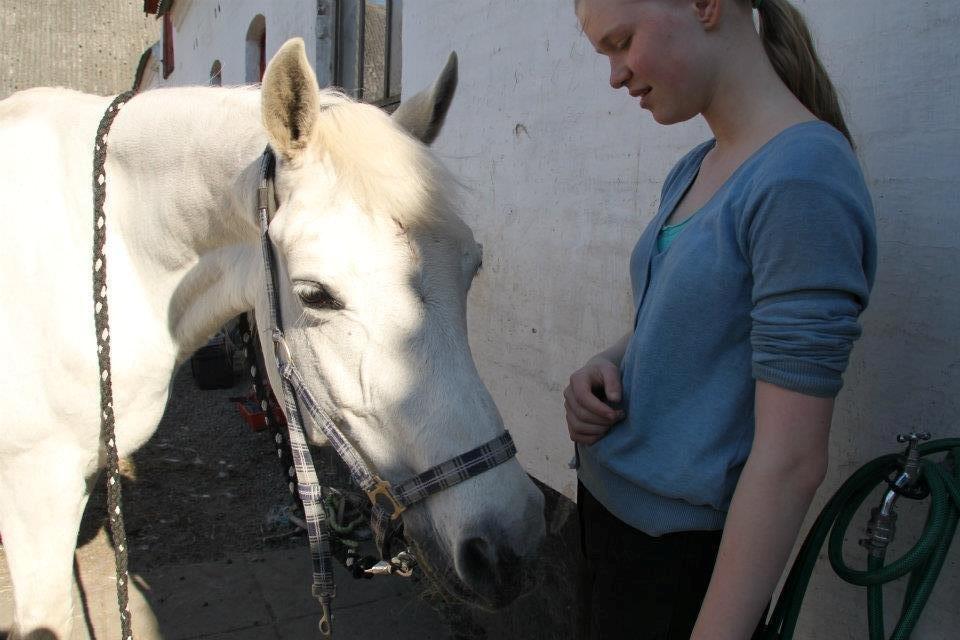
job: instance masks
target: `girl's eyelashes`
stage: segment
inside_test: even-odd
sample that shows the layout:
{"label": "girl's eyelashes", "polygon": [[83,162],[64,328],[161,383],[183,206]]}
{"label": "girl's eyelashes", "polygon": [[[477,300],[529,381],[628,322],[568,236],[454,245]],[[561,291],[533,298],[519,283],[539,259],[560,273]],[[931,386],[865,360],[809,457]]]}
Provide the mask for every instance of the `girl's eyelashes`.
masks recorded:
{"label": "girl's eyelashes", "polygon": [[632,41],[632,33],[615,37],[607,36],[603,38],[595,49],[596,53],[600,55],[609,55],[613,53],[624,51],[628,49]]}

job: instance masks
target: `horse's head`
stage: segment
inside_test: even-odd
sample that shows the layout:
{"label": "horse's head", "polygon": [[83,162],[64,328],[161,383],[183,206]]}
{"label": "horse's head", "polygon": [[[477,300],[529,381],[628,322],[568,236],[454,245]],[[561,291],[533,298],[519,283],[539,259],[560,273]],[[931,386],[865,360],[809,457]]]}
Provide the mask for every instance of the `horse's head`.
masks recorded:
{"label": "horse's head", "polygon": [[[395,484],[496,437],[504,427],[495,405],[477,373],[467,341],[466,304],[468,289],[481,265],[481,247],[457,215],[452,180],[425,145],[438,133],[456,84],[456,60],[452,57],[435,86],[402,105],[392,118],[373,106],[356,103],[338,94],[319,90],[299,39],[286,43],[268,65],[262,88],[263,121],[277,160],[275,183],[279,206],[269,228],[278,264],[277,280],[284,326],[292,357],[311,391],[380,475]],[[522,562],[531,560],[544,535],[543,498],[514,458],[506,463],[428,498],[404,513],[405,530],[421,550],[421,559],[446,586],[485,605],[503,604],[519,594]],[[270,355],[269,336],[264,351]],[[259,309],[261,327],[266,319]]]}

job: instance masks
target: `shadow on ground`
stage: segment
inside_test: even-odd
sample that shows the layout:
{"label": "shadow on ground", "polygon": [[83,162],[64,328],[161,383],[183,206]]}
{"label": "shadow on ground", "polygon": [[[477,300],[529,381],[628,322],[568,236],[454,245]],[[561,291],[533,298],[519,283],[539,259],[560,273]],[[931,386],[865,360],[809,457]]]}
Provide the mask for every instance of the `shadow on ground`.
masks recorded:
{"label": "shadow on ground", "polygon": [[[270,510],[287,502],[286,479],[268,432],[252,432],[240,419],[230,398],[247,392],[246,382],[224,390],[204,391],[197,388],[186,365],[175,374],[170,400],[156,434],[125,464],[123,487],[136,629],[140,617],[138,640],[164,639],[281,640],[316,639],[318,610],[310,594],[311,570],[306,537],[267,519]],[[547,499],[548,535],[536,588],[505,609],[491,614],[457,603],[444,603],[431,586],[397,578],[357,581],[338,568],[334,620],[339,638],[382,640],[385,633],[396,639],[441,640],[563,640],[575,637],[574,589],[577,534],[573,503],[543,486]],[[75,639],[119,637],[112,552],[105,530],[106,499],[102,481],[97,482],[84,516],[78,541]],[[12,625],[12,606],[6,589],[0,593],[0,630]]]}

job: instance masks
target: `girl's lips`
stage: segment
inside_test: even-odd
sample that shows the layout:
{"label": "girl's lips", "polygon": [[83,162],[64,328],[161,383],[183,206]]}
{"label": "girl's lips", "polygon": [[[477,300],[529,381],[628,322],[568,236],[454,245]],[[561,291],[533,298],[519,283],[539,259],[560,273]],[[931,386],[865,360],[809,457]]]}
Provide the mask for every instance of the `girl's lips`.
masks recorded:
{"label": "girl's lips", "polygon": [[651,93],[652,89],[648,88],[639,93],[639,104],[641,108],[648,108],[647,101],[647,96]]}

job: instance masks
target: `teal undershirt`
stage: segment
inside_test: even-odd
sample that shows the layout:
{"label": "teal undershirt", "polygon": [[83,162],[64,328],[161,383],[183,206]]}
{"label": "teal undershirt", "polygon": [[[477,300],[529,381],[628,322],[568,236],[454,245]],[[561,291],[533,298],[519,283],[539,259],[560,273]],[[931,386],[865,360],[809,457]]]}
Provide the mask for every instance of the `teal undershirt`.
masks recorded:
{"label": "teal undershirt", "polygon": [[657,250],[660,254],[667,250],[674,240],[680,233],[688,222],[691,220],[692,216],[679,223],[674,225],[664,225],[659,231],[657,239]]}

